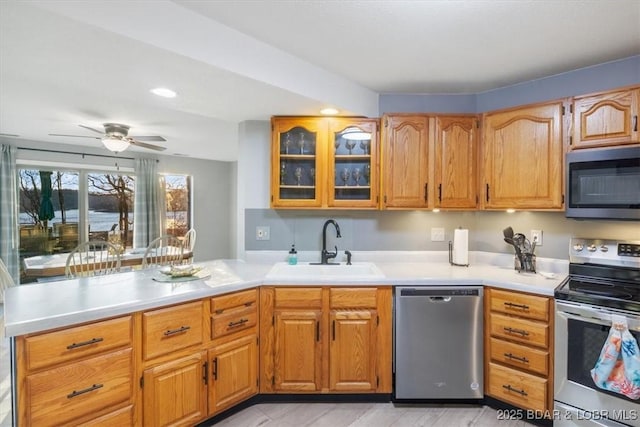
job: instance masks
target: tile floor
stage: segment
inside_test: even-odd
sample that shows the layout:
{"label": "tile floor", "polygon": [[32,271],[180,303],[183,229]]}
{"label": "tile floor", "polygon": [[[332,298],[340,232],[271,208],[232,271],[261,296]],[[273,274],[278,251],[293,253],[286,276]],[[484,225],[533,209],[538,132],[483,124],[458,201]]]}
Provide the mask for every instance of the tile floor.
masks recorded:
{"label": "tile floor", "polygon": [[[464,426],[491,427],[495,426],[506,427],[523,427],[531,425],[523,421],[497,421],[497,410],[484,406],[395,405],[391,403],[270,403],[256,404],[217,423],[215,427],[299,427],[304,426],[323,427],[357,427],[418,426],[449,427]],[[12,427],[9,346],[9,339],[4,337],[3,314],[4,305],[0,304],[0,427]]]}
{"label": "tile floor", "polygon": [[416,427],[420,426],[439,427],[461,427],[465,426],[490,427],[525,427],[531,424],[520,420],[502,421],[497,420],[498,411],[486,406],[397,405],[386,403],[307,403],[301,404],[265,403],[252,406],[215,424],[216,427],[296,427],[301,426],[326,427]]}
{"label": "tile floor", "polygon": [[11,392],[10,360],[9,349],[9,339],[4,337],[4,305],[0,303],[0,427],[12,427]]}

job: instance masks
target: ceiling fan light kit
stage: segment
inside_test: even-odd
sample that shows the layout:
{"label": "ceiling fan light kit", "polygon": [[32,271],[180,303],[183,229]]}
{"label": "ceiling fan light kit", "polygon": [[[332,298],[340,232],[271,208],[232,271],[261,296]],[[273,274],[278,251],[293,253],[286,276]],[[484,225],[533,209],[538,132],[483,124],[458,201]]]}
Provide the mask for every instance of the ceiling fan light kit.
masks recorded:
{"label": "ceiling fan light kit", "polygon": [[114,135],[108,135],[101,138],[101,141],[106,148],[111,151],[116,153],[121,152],[125,150],[129,147],[130,143],[126,140],[121,137]]}

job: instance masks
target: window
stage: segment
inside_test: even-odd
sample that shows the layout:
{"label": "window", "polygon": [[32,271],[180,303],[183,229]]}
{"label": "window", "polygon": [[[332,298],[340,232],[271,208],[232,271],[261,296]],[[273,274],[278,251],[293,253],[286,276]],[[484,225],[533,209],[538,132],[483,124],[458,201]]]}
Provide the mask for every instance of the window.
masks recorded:
{"label": "window", "polygon": [[177,237],[181,237],[192,227],[191,214],[191,177],[186,175],[164,175],[165,185],[166,212],[165,223],[165,227],[166,233]]}
{"label": "window", "polygon": [[[25,168],[19,170],[19,201],[20,259],[41,255],[70,252],[80,241],[91,240],[113,240],[113,235],[109,237],[110,232],[117,233],[118,241],[131,248],[133,240],[133,208],[135,181],[134,175],[123,175],[112,173],[48,169]],[[21,275],[21,282],[26,283],[35,279]]]}

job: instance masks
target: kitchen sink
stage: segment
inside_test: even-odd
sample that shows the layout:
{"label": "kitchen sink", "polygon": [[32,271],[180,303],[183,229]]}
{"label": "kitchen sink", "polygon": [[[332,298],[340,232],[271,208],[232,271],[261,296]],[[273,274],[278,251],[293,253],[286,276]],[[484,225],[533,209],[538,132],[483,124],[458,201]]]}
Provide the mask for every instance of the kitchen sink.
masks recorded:
{"label": "kitchen sink", "polygon": [[374,263],[368,262],[359,262],[348,265],[345,263],[326,265],[309,263],[301,263],[293,265],[283,262],[275,264],[266,276],[267,279],[307,279],[309,280],[338,279],[342,278],[354,280],[381,279],[386,278]]}

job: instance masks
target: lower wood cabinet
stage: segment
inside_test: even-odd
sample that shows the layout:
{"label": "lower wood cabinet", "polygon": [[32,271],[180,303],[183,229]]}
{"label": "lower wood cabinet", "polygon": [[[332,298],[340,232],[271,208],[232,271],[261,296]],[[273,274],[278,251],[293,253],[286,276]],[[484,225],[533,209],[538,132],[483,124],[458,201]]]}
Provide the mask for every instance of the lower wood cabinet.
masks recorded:
{"label": "lower wood cabinet", "polygon": [[391,287],[364,287],[360,288],[336,287],[275,287],[261,288],[261,313],[260,392],[265,393],[313,393],[324,392],[351,393],[391,393]]}
{"label": "lower wood cabinet", "polygon": [[183,425],[191,425],[206,417],[207,413],[207,377],[206,352],[203,351],[163,363],[145,370],[143,376],[143,425],[152,427]]}

